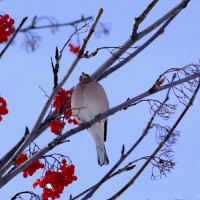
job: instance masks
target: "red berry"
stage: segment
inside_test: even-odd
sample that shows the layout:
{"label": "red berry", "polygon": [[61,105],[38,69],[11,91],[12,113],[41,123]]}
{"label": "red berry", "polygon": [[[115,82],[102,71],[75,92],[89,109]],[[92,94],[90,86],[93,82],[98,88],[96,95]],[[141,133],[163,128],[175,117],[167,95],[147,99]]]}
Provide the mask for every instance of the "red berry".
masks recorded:
{"label": "red berry", "polygon": [[6,14],[2,17],[6,20],[9,19],[9,15],[7,14]]}
{"label": "red berry", "polygon": [[66,163],[66,159],[63,159],[62,162],[63,165],[67,164]]}
{"label": "red berry", "polygon": [[23,173],[23,177],[26,178],[28,177],[28,174],[27,173]]}
{"label": "red berry", "polygon": [[51,127],[51,131],[55,134],[58,135],[65,125],[65,122],[62,121],[58,119],[48,124],[49,127]]}
{"label": "red berry", "polygon": [[12,27],[14,23],[14,20],[11,18],[10,17],[8,14],[4,14],[6,15],[0,16],[0,43],[7,42],[8,40],[8,38],[13,32],[14,31]]}
{"label": "red berry", "polygon": [[14,23],[14,19],[10,18],[9,23],[11,25],[15,24]]}
{"label": "red berry", "polygon": [[71,52],[75,54],[77,54],[80,48],[80,46],[75,46],[71,44],[67,45],[69,46]]}
{"label": "red berry", "polygon": [[[1,115],[5,115],[8,114],[7,104],[4,98],[0,97],[0,121],[2,120],[2,116]],[[3,40],[4,39],[0,37],[0,44]]]}

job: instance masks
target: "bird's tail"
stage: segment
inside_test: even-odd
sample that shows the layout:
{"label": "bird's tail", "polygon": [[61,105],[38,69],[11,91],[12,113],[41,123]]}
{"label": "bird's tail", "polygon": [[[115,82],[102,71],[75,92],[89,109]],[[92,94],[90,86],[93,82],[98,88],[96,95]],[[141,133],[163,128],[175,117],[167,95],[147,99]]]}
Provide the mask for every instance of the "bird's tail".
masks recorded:
{"label": "bird's tail", "polygon": [[106,152],[105,145],[101,146],[96,146],[98,160],[98,164],[101,166],[105,164],[105,165],[109,164],[109,160]]}
{"label": "bird's tail", "polygon": [[104,126],[103,126],[99,123],[98,123],[94,125],[89,128],[89,130],[95,142],[96,146],[98,161],[99,165],[101,166],[105,164],[105,165],[109,164],[109,162],[105,147],[104,142]]}

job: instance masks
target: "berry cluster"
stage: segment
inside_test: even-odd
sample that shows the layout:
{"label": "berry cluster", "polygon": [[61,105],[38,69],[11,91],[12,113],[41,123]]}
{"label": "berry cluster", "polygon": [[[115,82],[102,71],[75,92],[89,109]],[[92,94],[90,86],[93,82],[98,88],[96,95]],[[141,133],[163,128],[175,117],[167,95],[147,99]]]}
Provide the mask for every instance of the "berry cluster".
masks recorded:
{"label": "berry cluster", "polygon": [[[38,160],[37,160],[29,166],[23,170],[23,177],[26,178],[29,176],[27,175],[32,176],[38,169],[43,168],[44,168],[44,164],[43,164]],[[20,165],[26,161],[27,159],[28,161],[28,157],[27,154],[21,154],[17,160],[14,164],[15,167],[16,165],[16,167]],[[34,153],[31,154],[33,155],[37,153],[38,152],[34,152]]]}
{"label": "berry cluster", "polygon": [[0,121],[2,120],[2,116],[1,115],[6,115],[8,112],[8,110],[6,106],[7,106],[7,104],[4,98],[0,97]]}
{"label": "berry cluster", "polygon": [[14,164],[16,167],[20,165],[25,162],[28,158],[27,154],[22,153],[19,157],[15,162]]}
{"label": "berry cluster", "polygon": [[10,17],[8,14],[3,14],[5,15],[0,15],[0,43],[6,42],[8,41],[8,37],[12,34],[14,30],[13,29],[14,20],[11,18]]}
{"label": "berry cluster", "polygon": [[[54,99],[53,105],[52,105],[55,110],[54,111],[54,115],[55,117],[60,115],[64,116],[62,117],[67,120],[69,124],[70,123],[74,123],[76,125],[78,124],[75,119],[72,119],[71,102],[71,98],[73,90],[64,90],[62,87],[59,92],[57,94]],[[64,127],[66,123],[61,120],[62,119],[58,119],[48,124],[51,129],[52,132],[57,135],[57,134],[61,133],[60,132]]]}
{"label": "berry cluster", "polygon": [[55,115],[57,115],[61,113],[64,115],[65,119],[67,119],[68,120],[71,116],[72,115],[71,108],[71,98],[73,90],[72,89],[70,90],[64,90],[62,87],[57,94],[54,99],[53,106],[55,109]]}
{"label": "berry cluster", "polygon": [[57,135],[61,132],[64,127],[66,123],[62,121],[59,119],[58,119],[54,121],[48,124],[48,125],[51,129],[51,133],[52,132],[56,135]]}
{"label": "berry cluster", "polygon": [[69,48],[70,52],[71,52],[75,54],[77,54],[80,48],[80,46],[75,46],[70,43],[69,45],[68,43],[68,45],[70,49]]}
{"label": "berry cluster", "polygon": [[60,198],[60,196],[62,193],[64,189],[64,187],[66,187],[74,181],[78,180],[76,176],[74,176],[74,172],[75,166],[73,165],[66,165],[66,161],[64,158],[62,161],[62,165],[60,165],[60,167],[57,171],[47,170],[45,174],[41,179],[37,179],[35,183],[33,185],[34,188],[39,185],[43,190],[42,197],[43,200],[48,200],[48,198],[52,198],[50,199],[54,200],[57,198]]}

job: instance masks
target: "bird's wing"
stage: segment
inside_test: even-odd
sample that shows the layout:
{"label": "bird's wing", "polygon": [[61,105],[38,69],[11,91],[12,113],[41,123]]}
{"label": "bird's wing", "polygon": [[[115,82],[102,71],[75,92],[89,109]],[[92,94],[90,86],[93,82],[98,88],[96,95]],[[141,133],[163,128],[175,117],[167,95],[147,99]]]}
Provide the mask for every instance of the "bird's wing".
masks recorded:
{"label": "bird's wing", "polygon": [[78,123],[80,124],[86,121],[89,121],[91,117],[90,116],[88,113],[87,104],[85,103],[85,99],[83,97],[83,93],[84,87],[83,89],[82,85],[77,85],[74,89],[73,93],[72,94],[71,102],[72,114],[75,118]]}
{"label": "bird's wing", "polygon": [[[109,106],[107,97],[105,92],[103,88],[99,83],[95,82],[91,82],[87,84],[86,84],[83,91],[83,95],[84,101],[87,107],[89,113],[91,117],[91,119],[90,120],[95,117],[95,116],[108,110]],[[105,119],[101,121],[105,122],[107,120]]]}
{"label": "bird's wing", "polygon": [[[85,87],[83,93],[84,100],[87,106],[88,111],[88,115],[91,117],[90,121],[92,119],[99,114],[104,112],[109,109],[109,106],[107,97],[105,92],[103,88],[99,83],[95,82],[89,82]],[[100,133],[101,131],[102,133],[103,141],[106,141],[107,131],[107,118],[105,118],[99,122],[99,124],[101,127]]]}

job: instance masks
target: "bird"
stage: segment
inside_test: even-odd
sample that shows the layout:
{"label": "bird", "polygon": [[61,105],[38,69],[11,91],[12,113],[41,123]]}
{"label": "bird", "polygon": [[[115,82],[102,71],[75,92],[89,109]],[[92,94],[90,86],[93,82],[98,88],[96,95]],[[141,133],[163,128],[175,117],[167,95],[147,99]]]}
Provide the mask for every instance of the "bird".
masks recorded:
{"label": "bird", "polygon": [[[76,121],[80,124],[87,122],[93,119],[99,115],[99,114],[104,112],[108,110],[109,108],[109,104],[108,99],[103,87],[97,82],[90,77],[89,75],[82,72],[82,74],[79,78],[79,82],[75,87],[72,93],[71,102],[72,115],[75,117]],[[88,129],[91,134],[96,146],[97,153],[98,163],[100,166],[109,164],[109,160],[106,151],[104,142],[106,141],[107,135],[107,118],[104,118],[98,122],[93,125]]]}

